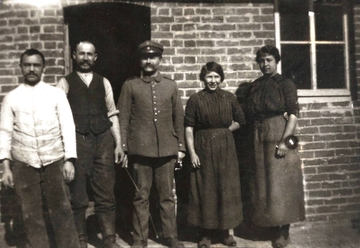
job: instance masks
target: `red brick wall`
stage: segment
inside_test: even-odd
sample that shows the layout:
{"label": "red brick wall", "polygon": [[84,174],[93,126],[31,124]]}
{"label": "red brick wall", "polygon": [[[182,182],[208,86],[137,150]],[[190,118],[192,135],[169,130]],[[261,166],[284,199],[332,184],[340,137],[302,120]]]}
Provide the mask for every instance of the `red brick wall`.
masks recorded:
{"label": "red brick wall", "polygon": [[[271,3],[214,4],[180,3],[167,2],[163,3],[145,1],[137,4],[151,6],[152,38],[165,46],[164,60],[162,71],[177,81],[182,94],[184,105],[190,95],[204,87],[198,80],[198,74],[202,65],[211,60],[219,62],[224,67],[226,78],[223,87],[234,92],[241,83],[250,82],[261,75],[254,60],[254,54],[259,47],[265,44],[274,44],[273,7]],[[302,104],[297,132],[300,138],[300,152],[304,174],[307,215],[307,220],[327,220],[353,218],[359,214],[360,204],[360,105],[356,102],[341,102],[339,103],[324,103]],[[11,3],[7,0],[0,8],[0,102],[6,93],[21,82],[21,74],[18,66],[19,56],[28,47],[38,48],[45,53],[47,65],[44,75],[44,81],[54,83],[64,75],[64,31],[62,7],[88,2],[84,0],[64,0],[60,3],[44,7]],[[356,56],[356,68],[360,68],[359,64],[360,30],[360,5],[354,8]],[[360,75],[356,78],[359,89],[360,83]],[[359,75],[360,69],[355,72]]]}

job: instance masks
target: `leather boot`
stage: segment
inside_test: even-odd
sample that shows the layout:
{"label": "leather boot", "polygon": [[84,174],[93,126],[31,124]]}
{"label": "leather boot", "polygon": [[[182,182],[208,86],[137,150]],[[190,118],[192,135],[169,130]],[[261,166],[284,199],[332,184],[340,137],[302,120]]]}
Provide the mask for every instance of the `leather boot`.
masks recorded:
{"label": "leather boot", "polygon": [[115,222],[115,213],[98,213],[97,215],[98,217],[102,235],[103,239],[103,244],[104,242],[103,248],[120,248],[120,247],[116,242]]}
{"label": "leather boot", "polygon": [[284,225],[279,227],[279,237],[276,239],[272,241],[272,247],[275,248],[283,248],[287,246],[290,242],[289,233],[290,224],[286,225]]}
{"label": "leather boot", "polygon": [[85,210],[77,213],[74,213],[75,226],[78,234],[80,245],[81,248],[86,248],[88,247],[87,244],[88,239],[86,225],[86,215]]}
{"label": "leather boot", "polygon": [[221,243],[222,243],[227,246],[229,247],[233,247],[237,244],[233,236],[229,234],[229,230],[227,229],[223,230],[218,230],[218,234],[220,238]]}

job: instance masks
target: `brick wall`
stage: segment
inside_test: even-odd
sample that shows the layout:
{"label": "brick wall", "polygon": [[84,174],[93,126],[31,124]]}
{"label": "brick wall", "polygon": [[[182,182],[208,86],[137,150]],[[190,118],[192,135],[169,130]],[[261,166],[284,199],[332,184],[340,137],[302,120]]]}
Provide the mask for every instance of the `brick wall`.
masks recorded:
{"label": "brick wall", "polygon": [[354,24],[353,22],[354,30],[354,38],[355,48],[352,50],[356,51],[354,53],[354,55],[356,63],[356,70],[355,74],[356,76],[357,94],[357,99],[360,99],[360,4],[356,4],[353,9],[354,17],[353,16]]}
{"label": "brick wall", "polygon": [[355,216],[359,213],[360,205],[360,159],[359,129],[359,106],[353,106],[351,102],[340,102],[336,103],[327,103],[301,104],[301,117],[298,122],[298,127],[297,131],[300,137],[300,154],[302,158],[305,183],[307,218],[309,220],[327,220],[342,219],[346,216]]}
{"label": "brick wall", "polygon": [[204,87],[198,80],[198,75],[202,66],[209,61],[215,61],[221,64],[225,72],[226,80],[222,86],[234,93],[241,82],[250,82],[261,74],[254,60],[254,55],[259,47],[266,44],[274,44],[273,6],[269,4],[189,4],[154,3],[152,7],[152,38],[162,43],[166,48],[164,56],[165,62],[162,69],[178,82],[185,99],[198,90]]}
{"label": "brick wall", "polygon": [[[211,4],[160,2],[145,1],[134,3],[151,7],[151,17],[152,39],[160,42],[165,46],[164,61],[161,71],[177,81],[182,94],[184,105],[190,95],[204,87],[197,78],[202,65],[211,60],[219,62],[224,68],[226,79],[222,87],[234,92],[242,82],[250,82],[261,75],[254,60],[254,54],[259,47],[265,44],[274,44],[273,7],[271,3],[257,3],[249,1],[245,3]],[[301,104],[301,115],[297,130],[300,140],[300,150],[305,183],[307,220],[330,220],[356,217],[359,213],[360,205],[360,107],[358,102],[342,102],[338,103]],[[13,3],[9,0],[5,0],[0,9],[0,102],[7,92],[17,86],[21,79],[21,74],[18,65],[19,56],[26,48],[33,47],[43,51],[47,60],[47,66],[44,75],[45,82],[54,83],[64,75],[64,31],[62,7],[89,2],[85,0],[65,0],[43,7]],[[360,46],[360,5],[354,7],[355,41],[357,52]],[[358,54],[356,68],[360,68],[359,64],[360,58]],[[360,76],[357,80],[360,86]],[[359,69],[355,72],[359,75]]]}

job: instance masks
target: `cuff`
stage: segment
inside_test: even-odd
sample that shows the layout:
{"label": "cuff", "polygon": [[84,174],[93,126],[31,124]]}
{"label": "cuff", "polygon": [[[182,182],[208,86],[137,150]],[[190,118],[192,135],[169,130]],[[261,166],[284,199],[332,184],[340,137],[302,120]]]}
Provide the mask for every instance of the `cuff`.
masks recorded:
{"label": "cuff", "polygon": [[179,143],[178,146],[178,150],[181,151],[185,152],[186,150],[185,146],[183,145],[185,144]]}

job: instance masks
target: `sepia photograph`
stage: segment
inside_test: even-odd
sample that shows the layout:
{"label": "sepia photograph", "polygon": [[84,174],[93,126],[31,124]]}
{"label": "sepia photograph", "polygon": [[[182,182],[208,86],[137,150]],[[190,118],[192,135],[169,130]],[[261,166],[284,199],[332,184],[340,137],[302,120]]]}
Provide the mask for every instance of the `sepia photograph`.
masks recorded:
{"label": "sepia photograph", "polygon": [[0,0],[0,248],[207,248],[224,247],[255,248],[360,248],[360,0],[36,0]]}

